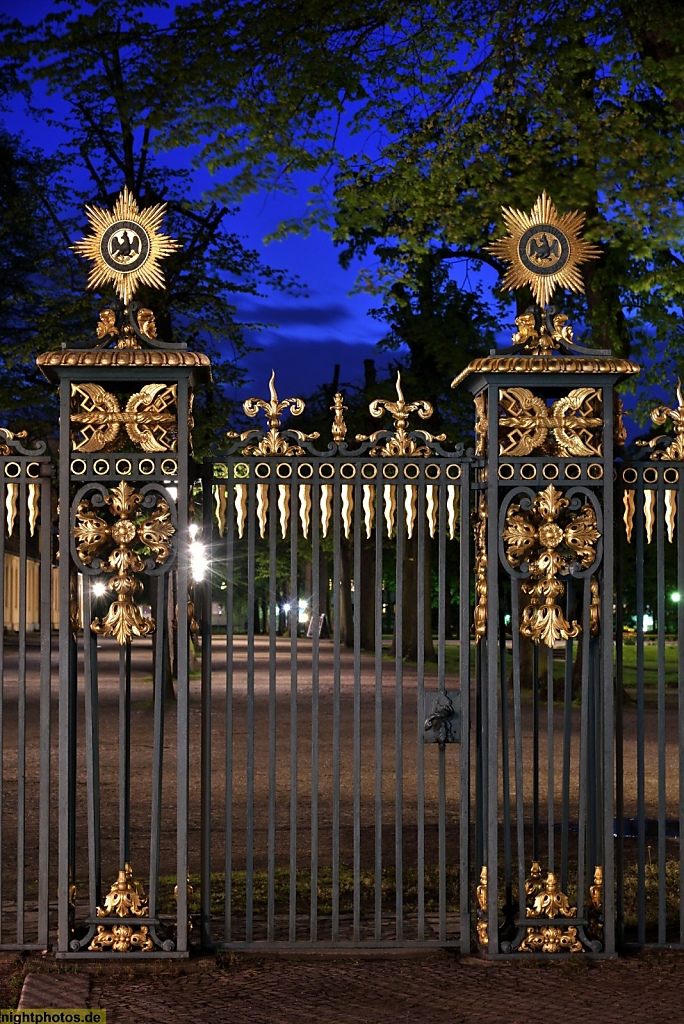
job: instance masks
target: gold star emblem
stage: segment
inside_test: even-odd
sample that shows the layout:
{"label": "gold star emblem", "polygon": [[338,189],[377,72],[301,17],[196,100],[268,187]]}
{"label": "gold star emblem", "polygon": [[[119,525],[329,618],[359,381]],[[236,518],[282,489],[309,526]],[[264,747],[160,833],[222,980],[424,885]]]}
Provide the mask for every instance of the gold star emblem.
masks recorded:
{"label": "gold star emblem", "polygon": [[485,248],[509,265],[501,286],[511,291],[529,284],[537,304],[544,306],[549,303],[557,286],[584,293],[584,285],[577,266],[590,259],[598,258],[603,252],[598,247],[581,239],[580,233],[584,225],[585,215],[577,211],[559,216],[551,198],[544,192],[536,201],[530,214],[510,208],[502,207],[503,216],[510,235],[491,243]]}
{"label": "gold star emblem", "polygon": [[75,252],[94,263],[88,278],[88,287],[95,289],[111,283],[119,298],[128,305],[140,284],[161,289],[165,288],[164,277],[159,265],[160,260],[181,247],[177,241],[159,231],[166,208],[166,203],[140,210],[133,195],[124,187],[111,212],[94,206],[85,206],[93,232],[71,247]]}

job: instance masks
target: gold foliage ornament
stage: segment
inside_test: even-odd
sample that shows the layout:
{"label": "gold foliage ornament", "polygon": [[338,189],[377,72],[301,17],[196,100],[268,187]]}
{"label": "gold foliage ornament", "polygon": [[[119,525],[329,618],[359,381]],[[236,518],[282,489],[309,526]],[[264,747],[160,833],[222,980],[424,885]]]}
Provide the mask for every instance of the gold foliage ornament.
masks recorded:
{"label": "gold foliage ornament", "polygon": [[655,450],[651,456],[651,460],[676,461],[684,460],[684,399],[682,392],[681,380],[678,379],[676,392],[678,403],[677,409],[673,409],[663,405],[658,406],[652,410],[650,416],[655,425],[661,426],[669,419],[673,422],[675,433],[674,439],[668,438],[663,434],[647,441],[636,441],[637,445],[654,448],[663,440],[667,440],[671,442],[665,449]]}
{"label": "gold foliage ornament", "polygon": [[502,283],[502,288],[510,291],[529,286],[537,303],[543,307],[549,303],[557,287],[566,288],[577,293],[584,292],[584,285],[578,269],[579,265],[602,254],[598,247],[581,239],[580,233],[584,225],[585,215],[577,211],[559,215],[550,197],[544,192],[537,199],[529,214],[512,208],[502,207],[503,217],[510,234],[487,245],[488,251],[509,265]]}
{"label": "gold foliage ornament", "polygon": [[531,579],[522,583],[522,591],[530,596],[530,603],[524,610],[520,627],[520,634],[537,643],[542,642],[551,649],[557,641],[577,637],[581,631],[580,623],[567,621],[557,601],[565,593],[565,585],[556,576],[567,574],[573,562],[585,570],[593,566],[597,556],[597,543],[600,537],[595,510],[591,504],[585,502],[577,513],[570,510],[571,500],[551,484],[532,499],[524,498],[519,502],[511,502],[506,512],[503,539],[506,557],[511,567],[516,568],[526,562]]}
{"label": "gold foliage ornament", "polygon": [[[104,908],[97,907],[97,917],[144,917],[148,914],[147,900],[142,891],[140,884],[134,879],[131,865],[126,863],[124,869],[119,870],[117,878],[104,900]],[[89,946],[89,951],[103,951],[109,949],[115,952],[142,951],[151,951],[155,946],[149,934],[149,928],[145,925],[132,926],[127,924],[115,924],[110,927],[102,924],[97,926],[97,931]]]}
{"label": "gold foliage ornament", "polygon": [[86,211],[93,233],[71,246],[74,252],[93,263],[88,280],[88,288],[97,289],[111,284],[118,297],[127,305],[141,284],[160,289],[165,287],[164,277],[159,265],[160,260],[180,248],[178,241],[160,232],[160,227],[168,204],[161,204],[141,210],[131,192],[125,186],[111,211],[88,205]]}
{"label": "gold foliage ornament", "polygon": [[114,636],[122,646],[133,638],[149,635],[155,628],[155,620],[142,614],[134,598],[142,589],[142,584],[138,577],[146,568],[145,548],[150,550],[153,563],[165,564],[171,553],[170,539],[175,532],[168,503],[162,498],[158,498],[148,514],[144,516],[146,496],[123,481],[102,497],[98,491],[99,505],[105,504],[115,521],[110,524],[94,507],[95,502],[84,498],[79,502],[76,512],[76,525],[72,531],[77,543],[76,554],[84,566],[89,566],[99,558],[101,572],[112,574],[107,587],[116,597],[103,620],[96,617],[91,623],[91,629],[102,636]]}

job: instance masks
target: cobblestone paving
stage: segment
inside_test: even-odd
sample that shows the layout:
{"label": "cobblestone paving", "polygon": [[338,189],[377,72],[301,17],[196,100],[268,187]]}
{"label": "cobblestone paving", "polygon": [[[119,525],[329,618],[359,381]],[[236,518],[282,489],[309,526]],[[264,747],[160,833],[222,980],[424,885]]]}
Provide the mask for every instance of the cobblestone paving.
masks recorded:
{"label": "cobblestone paving", "polygon": [[309,956],[303,957],[223,955],[218,961],[211,959],[160,965],[109,964],[91,969],[89,1005],[107,1009],[108,1024],[200,1024],[423,1024],[567,1024],[585,1021],[595,1024],[684,1024],[684,953],[662,952],[609,961],[571,959],[561,962],[520,961],[491,964],[474,958],[462,959],[442,953],[408,957]]}

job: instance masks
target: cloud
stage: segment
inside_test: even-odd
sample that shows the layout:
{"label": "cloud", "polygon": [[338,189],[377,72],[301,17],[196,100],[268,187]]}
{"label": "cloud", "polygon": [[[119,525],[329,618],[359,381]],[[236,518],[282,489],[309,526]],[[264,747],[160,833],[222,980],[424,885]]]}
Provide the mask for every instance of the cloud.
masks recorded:
{"label": "cloud", "polygon": [[244,361],[250,380],[244,388],[233,388],[227,393],[233,401],[241,403],[248,397],[267,397],[270,372],[275,369],[277,391],[280,398],[309,396],[319,387],[332,382],[335,364],[340,364],[339,385],[342,391],[364,383],[364,360],[373,358],[378,375],[385,372],[398,353],[380,351],[373,342],[354,342],[342,344],[335,338],[313,341],[278,333],[262,351],[250,353]]}
{"label": "cloud", "polygon": [[294,304],[284,304],[260,302],[248,303],[241,302],[238,316],[242,319],[268,324],[276,324],[278,328],[295,325],[320,327],[341,324],[354,319],[354,315],[348,306],[340,303],[315,304],[303,299]]}

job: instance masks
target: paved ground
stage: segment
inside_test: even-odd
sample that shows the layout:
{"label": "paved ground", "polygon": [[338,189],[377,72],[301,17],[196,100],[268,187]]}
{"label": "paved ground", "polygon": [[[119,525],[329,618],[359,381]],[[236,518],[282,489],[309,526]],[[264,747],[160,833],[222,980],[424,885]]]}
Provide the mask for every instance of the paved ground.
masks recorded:
{"label": "paved ground", "polygon": [[181,962],[68,965],[66,973],[54,973],[58,966],[48,961],[29,963],[21,1004],[24,1008],[49,1006],[107,1008],[107,1024],[200,1024],[419,1024],[567,1024],[585,1021],[600,1024],[684,1024],[684,953],[664,952],[611,961],[589,960],[490,962],[435,953],[408,956],[368,955],[252,956],[233,954]]}

